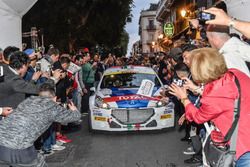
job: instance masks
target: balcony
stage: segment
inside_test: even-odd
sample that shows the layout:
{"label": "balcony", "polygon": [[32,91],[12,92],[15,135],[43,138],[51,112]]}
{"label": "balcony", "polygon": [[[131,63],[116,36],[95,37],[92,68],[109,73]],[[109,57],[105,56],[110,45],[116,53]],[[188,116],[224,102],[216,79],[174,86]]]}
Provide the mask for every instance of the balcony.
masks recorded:
{"label": "balcony", "polygon": [[156,30],[156,26],[154,25],[149,25],[145,28],[149,31],[155,31]]}
{"label": "balcony", "polygon": [[172,1],[173,0],[161,0],[157,11],[156,18],[158,21],[163,22],[168,14],[170,13],[170,9]]}

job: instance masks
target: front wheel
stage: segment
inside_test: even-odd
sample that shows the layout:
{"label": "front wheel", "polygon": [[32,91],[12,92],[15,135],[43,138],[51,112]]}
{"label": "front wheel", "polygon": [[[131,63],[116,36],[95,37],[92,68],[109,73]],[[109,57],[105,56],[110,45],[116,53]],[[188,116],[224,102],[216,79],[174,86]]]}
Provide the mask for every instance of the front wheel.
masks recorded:
{"label": "front wheel", "polygon": [[89,132],[93,132],[92,124],[91,113],[89,111],[88,118],[88,130]]}

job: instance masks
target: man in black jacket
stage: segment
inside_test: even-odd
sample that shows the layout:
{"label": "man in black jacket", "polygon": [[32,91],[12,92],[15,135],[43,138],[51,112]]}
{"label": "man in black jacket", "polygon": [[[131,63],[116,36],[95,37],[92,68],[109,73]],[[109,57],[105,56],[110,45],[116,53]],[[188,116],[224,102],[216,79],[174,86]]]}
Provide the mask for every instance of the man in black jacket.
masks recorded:
{"label": "man in black jacket", "polygon": [[[39,85],[35,85],[34,80],[38,79],[40,76],[38,72],[36,76],[33,76],[33,81],[27,82],[22,77],[26,74],[28,66],[29,60],[28,56],[24,53],[19,51],[12,53],[9,60],[9,65],[4,64],[0,65],[3,67],[4,75],[4,81],[0,83],[0,106],[2,107],[6,106],[14,108],[25,99],[25,95],[28,94],[32,94],[37,95],[40,86]],[[59,80],[60,78],[60,71],[56,71],[55,73],[54,71],[54,80]],[[52,80],[48,80],[47,82],[53,82]]]}
{"label": "man in black jacket", "polygon": [[63,103],[65,103],[67,99],[67,89],[72,85],[73,81],[73,80],[70,79],[67,74],[67,70],[70,64],[70,61],[69,57],[66,57],[62,56],[59,61],[55,62],[53,65],[53,70],[58,70],[56,69],[62,70],[61,77],[60,75],[60,80],[56,85],[56,95],[59,100]]}

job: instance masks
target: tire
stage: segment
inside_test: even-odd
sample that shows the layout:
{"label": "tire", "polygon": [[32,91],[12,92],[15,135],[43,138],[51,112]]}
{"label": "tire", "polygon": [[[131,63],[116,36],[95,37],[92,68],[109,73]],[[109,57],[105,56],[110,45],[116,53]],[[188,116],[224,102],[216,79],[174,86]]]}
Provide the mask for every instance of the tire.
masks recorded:
{"label": "tire", "polygon": [[88,118],[88,130],[89,132],[93,132],[92,123],[91,117],[91,113],[89,111]]}

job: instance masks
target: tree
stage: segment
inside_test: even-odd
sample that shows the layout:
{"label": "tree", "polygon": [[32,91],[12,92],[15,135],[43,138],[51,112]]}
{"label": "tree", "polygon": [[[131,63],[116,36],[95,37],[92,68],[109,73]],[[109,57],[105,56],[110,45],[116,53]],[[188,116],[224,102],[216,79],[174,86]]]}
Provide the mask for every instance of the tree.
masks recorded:
{"label": "tree", "polygon": [[31,26],[35,26],[39,28],[44,28],[45,44],[47,46],[52,43],[56,45],[61,51],[73,51],[82,46],[91,48],[97,45],[112,49],[116,46],[124,46],[124,40],[121,39],[124,37],[124,28],[127,20],[130,20],[131,14],[131,9],[133,6],[133,0],[71,0],[73,1],[65,0],[39,0],[30,11],[23,18],[23,31],[29,31]]}

